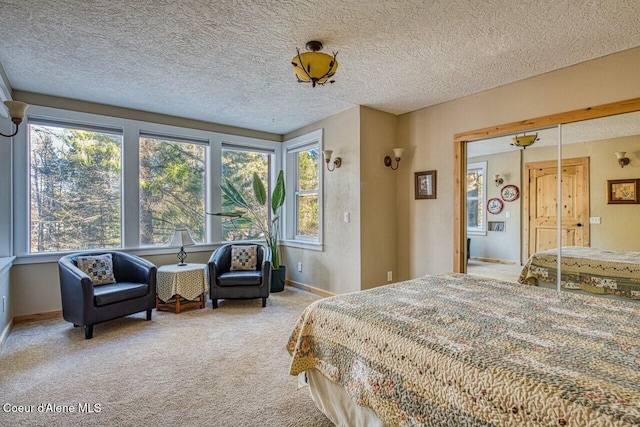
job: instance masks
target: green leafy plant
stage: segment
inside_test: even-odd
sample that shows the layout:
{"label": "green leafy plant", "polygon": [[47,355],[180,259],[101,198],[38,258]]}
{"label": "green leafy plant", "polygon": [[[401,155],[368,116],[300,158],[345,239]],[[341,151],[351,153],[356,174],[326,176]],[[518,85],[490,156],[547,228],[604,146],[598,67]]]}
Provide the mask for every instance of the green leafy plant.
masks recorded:
{"label": "green leafy plant", "polygon": [[226,179],[224,183],[220,186],[223,194],[231,204],[239,210],[222,212],[211,214],[216,216],[229,217],[232,222],[237,222],[243,224],[248,222],[256,226],[264,236],[267,244],[271,248],[272,254],[272,265],[274,269],[280,269],[278,242],[281,215],[279,211],[285,200],[285,187],[283,171],[280,171],[277,178],[276,183],[271,196],[271,203],[272,217],[270,221],[257,207],[267,205],[267,194],[265,186],[262,180],[256,172],[253,173],[252,180],[253,200],[248,200],[235,186],[230,180]]}

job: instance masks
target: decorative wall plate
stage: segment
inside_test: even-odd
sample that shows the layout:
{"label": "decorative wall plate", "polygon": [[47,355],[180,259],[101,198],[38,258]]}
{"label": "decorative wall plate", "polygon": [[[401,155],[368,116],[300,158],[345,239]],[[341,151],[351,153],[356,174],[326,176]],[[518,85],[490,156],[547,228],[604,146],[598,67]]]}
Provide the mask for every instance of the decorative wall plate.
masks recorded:
{"label": "decorative wall plate", "polygon": [[496,214],[500,213],[503,209],[504,205],[502,200],[498,198],[493,198],[488,200],[487,205],[487,211],[492,214]]}
{"label": "decorative wall plate", "polygon": [[509,202],[517,200],[519,198],[520,192],[517,186],[513,185],[505,185],[501,190],[501,196],[504,201]]}

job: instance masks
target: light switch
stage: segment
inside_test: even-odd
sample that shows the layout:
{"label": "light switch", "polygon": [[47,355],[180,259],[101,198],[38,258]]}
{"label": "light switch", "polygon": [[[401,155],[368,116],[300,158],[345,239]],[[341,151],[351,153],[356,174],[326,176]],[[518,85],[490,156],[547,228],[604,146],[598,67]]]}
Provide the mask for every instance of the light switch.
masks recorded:
{"label": "light switch", "polygon": [[506,211],[505,216],[506,218],[510,218],[511,217],[511,213],[510,211]]}
{"label": "light switch", "polygon": [[590,217],[590,224],[600,224],[601,222],[601,217]]}
{"label": "light switch", "polygon": [[344,223],[349,223],[350,221],[350,213],[348,212],[344,212],[343,217]]}

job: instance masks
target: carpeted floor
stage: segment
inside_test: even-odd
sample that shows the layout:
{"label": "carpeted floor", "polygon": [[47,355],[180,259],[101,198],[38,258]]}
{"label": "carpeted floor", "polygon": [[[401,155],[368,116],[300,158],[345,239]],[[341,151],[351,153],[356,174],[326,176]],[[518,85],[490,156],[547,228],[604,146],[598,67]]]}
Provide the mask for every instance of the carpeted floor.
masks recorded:
{"label": "carpeted floor", "polygon": [[[142,313],[95,326],[93,339],[85,341],[83,330],[59,319],[16,325],[6,341],[0,357],[0,425],[81,426],[97,425],[124,426],[158,425],[167,426],[332,426],[331,422],[315,407],[306,388],[297,390],[297,378],[288,375],[290,357],[284,346],[301,311],[318,297],[299,289],[288,287],[283,292],[271,294],[264,309],[260,300],[219,301],[219,309],[212,311],[210,300],[205,308],[180,313],[154,312],[152,321],[146,322]],[[14,412],[5,404],[33,407],[33,413]],[[65,408],[74,412],[54,412]]]}
{"label": "carpeted floor", "polygon": [[519,276],[523,266],[512,264],[505,264],[486,262],[474,259],[470,259],[467,264],[467,274],[471,275],[484,277],[514,282],[517,282]]}

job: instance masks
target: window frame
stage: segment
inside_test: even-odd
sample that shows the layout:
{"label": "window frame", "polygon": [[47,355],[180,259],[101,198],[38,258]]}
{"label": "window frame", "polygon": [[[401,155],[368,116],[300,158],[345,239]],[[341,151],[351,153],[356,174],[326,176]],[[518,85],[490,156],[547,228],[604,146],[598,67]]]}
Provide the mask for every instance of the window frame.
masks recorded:
{"label": "window frame", "polygon": [[[483,208],[483,212],[486,211],[487,195],[487,161],[480,161],[467,164],[466,178],[468,176],[469,172],[475,170],[482,170],[483,175],[482,193],[482,197],[469,197],[467,191],[466,199],[467,207],[470,200],[478,200]],[[486,212],[484,217],[483,226],[470,228],[468,225],[468,218],[469,212],[466,208],[467,216],[465,223],[467,235],[487,235],[487,217]]]}
{"label": "window frame", "polygon": [[[273,189],[275,186],[276,164],[280,165],[279,157],[274,149],[270,148],[254,146],[233,144],[226,142],[222,142],[220,149],[220,178],[222,182],[222,151],[225,149],[239,151],[250,151],[250,152],[267,154],[269,156],[267,168],[268,181],[266,186],[267,198],[267,209],[268,221],[270,224],[273,214],[271,208],[271,196]],[[233,240],[223,240],[221,223],[219,228],[220,240],[226,243],[233,243]],[[219,203],[222,204],[222,195],[220,192],[220,198]],[[223,209],[220,209],[216,211],[217,213]],[[245,242],[250,240],[241,240]],[[223,221],[220,218],[220,223]],[[264,242],[264,239],[259,240]]]}
{"label": "window frame", "polygon": [[[209,146],[205,158],[205,212],[217,212],[221,210],[220,202],[221,152],[223,144],[246,147],[252,149],[270,150],[274,153],[272,165],[273,171],[280,170],[282,163],[282,143],[278,141],[222,133],[110,116],[31,105],[17,135],[14,137],[12,153],[12,209],[13,223],[12,234],[8,237],[15,259],[14,264],[22,264],[55,262],[62,256],[78,250],[54,252],[30,253],[28,246],[30,213],[29,194],[30,155],[28,144],[28,126],[30,118],[64,123],[70,125],[123,129],[123,138],[121,156],[122,165],[121,180],[121,212],[122,248],[111,248],[140,255],[173,254],[176,250],[167,246],[141,246],[139,228],[139,140],[141,132],[162,135],[170,139],[208,141]],[[223,244],[220,222],[220,218],[207,214],[205,219],[206,241],[197,244],[194,251],[213,250]]]}
{"label": "window frame", "polygon": [[[281,245],[306,249],[323,251],[323,214],[324,210],[323,195],[323,184],[324,168],[322,159],[323,143],[323,129],[319,129],[283,142],[284,169],[286,188],[286,195],[285,208],[283,212],[284,226],[284,234],[281,239]],[[296,199],[298,184],[298,170],[297,153],[308,149],[317,147],[319,153],[318,160],[318,237],[302,236],[297,234],[297,220],[298,216]]]}
{"label": "window frame", "polygon": [[120,242],[120,246],[107,246],[103,248],[106,250],[117,250],[122,247],[124,240],[122,225],[122,194],[124,185],[123,176],[124,135],[122,128],[113,126],[97,125],[67,121],[55,120],[38,117],[34,117],[28,122],[25,130],[26,134],[25,146],[28,165],[26,173],[26,202],[29,207],[26,217],[26,228],[27,232],[26,236],[25,249],[30,255],[35,254],[46,254],[76,251],[88,251],[94,249],[88,248],[78,248],[71,250],[64,250],[60,251],[50,250],[46,250],[42,252],[31,252],[32,240],[32,222],[33,216],[30,208],[32,200],[32,166],[31,162],[32,158],[32,143],[30,130],[32,125],[61,129],[75,130],[92,132],[111,135],[119,138],[119,149],[120,173],[118,177],[118,191],[113,194],[119,198],[119,215],[120,221],[118,238]]}

